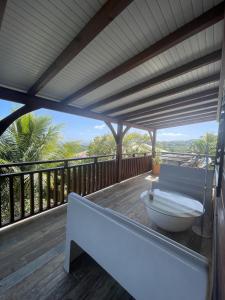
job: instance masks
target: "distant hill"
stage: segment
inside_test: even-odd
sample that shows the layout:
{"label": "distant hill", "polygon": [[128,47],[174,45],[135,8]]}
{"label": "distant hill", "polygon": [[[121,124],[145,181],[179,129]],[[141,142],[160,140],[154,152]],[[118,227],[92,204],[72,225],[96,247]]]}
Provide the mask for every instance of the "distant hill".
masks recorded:
{"label": "distant hill", "polygon": [[181,141],[158,141],[157,143],[157,147],[163,150],[165,150],[171,152],[188,152],[192,151],[190,149],[193,142],[194,141],[196,140],[192,139],[191,140]]}

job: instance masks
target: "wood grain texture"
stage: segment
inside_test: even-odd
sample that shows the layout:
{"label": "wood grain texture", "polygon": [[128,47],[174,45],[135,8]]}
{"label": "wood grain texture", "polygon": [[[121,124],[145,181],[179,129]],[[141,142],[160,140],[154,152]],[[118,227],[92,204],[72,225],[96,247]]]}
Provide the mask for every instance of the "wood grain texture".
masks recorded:
{"label": "wood grain texture", "polygon": [[130,88],[106,98],[105,98],[90,105],[86,106],[86,109],[91,110],[92,110],[103,105],[105,105],[111,103],[120,99],[124,97],[127,97],[131,95],[139,92],[151,87],[155,85],[160,84],[166,81],[182,75],[186,73],[190,72],[204,66],[221,59],[221,55],[222,51],[218,50],[214,52],[202,57],[187,63],[183,65],[164,73],[133,86]]}
{"label": "wood grain texture", "polygon": [[[47,299],[87,299],[120,300],[132,299],[128,293],[110,276],[91,259],[86,254],[74,263],[72,270],[72,274],[68,275],[63,271],[63,262],[64,258],[63,247],[65,240],[66,204],[29,220],[17,224],[13,227],[4,229],[0,233],[1,244],[0,245],[0,278],[2,279],[0,289],[0,299],[8,300]],[[191,231],[174,234],[165,232],[156,227],[149,219],[144,207],[139,198],[141,192],[149,188],[151,180],[156,180],[147,173],[125,181],[108,188],[100,191],[86,197],[101,206],[110,208],[123,214],[134,220],[154,229],[174,240],[208,257],[210,252],[210,240],[202,240]],[[134,174],[136,169],[133,169]]]}
{"label": "wood grain texture", "polygon": [[68,103],[77,99],[87,94],[101,86],[109,82],[127,72],[151,59],[195,34],[212,25],[218,22],[223,19],[224,2],[220,4],[209,10],[193,20],[187,23],[168,35],[164,37],[152,45],[151,45],[139,53],[127,60],[123,63],[117,66],[102,76],[98,78],[82,88],[76,91],[67,97],[64,101]]}

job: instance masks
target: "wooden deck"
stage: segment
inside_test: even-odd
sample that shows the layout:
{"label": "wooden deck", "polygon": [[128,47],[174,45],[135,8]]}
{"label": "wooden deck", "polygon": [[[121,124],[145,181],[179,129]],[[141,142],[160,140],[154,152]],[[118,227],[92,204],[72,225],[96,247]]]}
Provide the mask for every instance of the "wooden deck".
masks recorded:
{"label": "wooden deck", "polygon": [[[94,299],[98,300],[105,299],[132,299],[130,295],[111,277],[87,255],[84,255],[74,263],[72,274],[67,275],[63,269],[65,233],[66,210],[66,206],[63,206],[26,221],[14,225],[1,231],[0,236],[0,299],[27,299]],[[203,240],[193,233],[191,230],[185,233],[171,234],[164,232],[151,223],[139,198],[140,193],[149,188],[150,181],[155,179],[148,174],[144,174],[90,195],[88,198],[101,205],[115,210],[141,223],[158,231],[204,255],[210,252],[210,245],[209,240]]]}

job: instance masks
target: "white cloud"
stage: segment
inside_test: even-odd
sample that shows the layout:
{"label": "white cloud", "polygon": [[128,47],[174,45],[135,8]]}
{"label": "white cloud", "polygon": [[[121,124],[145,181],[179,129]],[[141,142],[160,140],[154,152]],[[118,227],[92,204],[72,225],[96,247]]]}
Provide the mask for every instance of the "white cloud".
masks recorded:
{"label": "white cloud", "polygon": [[97,125],[93,127],[96,129],[101,130],[105,128],[107,126],[104,124],[100,125]]}

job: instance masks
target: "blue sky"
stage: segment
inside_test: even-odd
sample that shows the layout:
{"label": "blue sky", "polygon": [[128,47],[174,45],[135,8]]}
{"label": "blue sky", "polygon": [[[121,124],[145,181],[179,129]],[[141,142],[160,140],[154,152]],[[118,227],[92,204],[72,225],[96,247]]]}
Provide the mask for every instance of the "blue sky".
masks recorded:
{"label": "blue sky", "polygon": [[[87,118],[77,116],[53,111],[44,109],[39,110],[34,113],[40,115],[46,115],[51,116],[54,124],[63,124],[62,131],[62,137],[64,141],[73,140],[80,140],[82,143],[86,144],[97,135],[102,135],[110,132],[104,122]],[[171,128],[159,130],[157,134],[157,140],[163,141],[180,140],[186,140],[194,138],[198,138],[203,135],[207,132],[213,133],[217,133],[217,129],[218,127],[217,122],[211,121],[213,122],[202,123],[191,125]],[[8,101],[1,100],[0,113],[0,119],[6,116],[14,109],[20,106]],[[132,129],[132,131],[140,132],[144,132],[144,131]]]}

